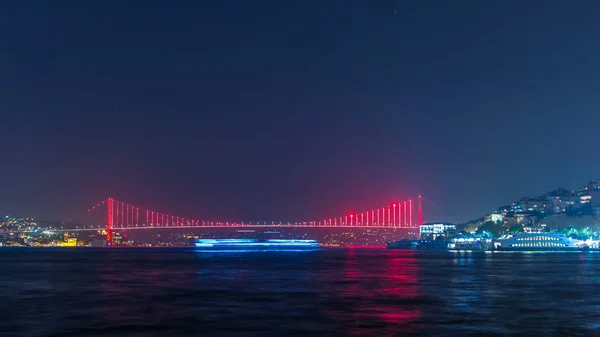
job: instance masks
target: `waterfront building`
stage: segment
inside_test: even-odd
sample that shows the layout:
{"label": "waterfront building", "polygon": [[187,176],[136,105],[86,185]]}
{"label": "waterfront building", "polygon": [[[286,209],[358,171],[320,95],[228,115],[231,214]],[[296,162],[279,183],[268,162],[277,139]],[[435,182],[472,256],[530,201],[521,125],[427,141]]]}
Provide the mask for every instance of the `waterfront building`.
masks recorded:
{"label": "waterfront building", "polygon": [[64,247],[76,247],[77,245],[77,239],[75,238],[67,238],[64,242],[60,242],[59,245],[59,246]]}
{"label": "waterfront building", "polygon": [[533,224],[535,221],[535,215],[531,214],[528,214],[523,213],[519,214],[515,214],[516,223],[518,224],[529,225]]}
{"label": "waterfront building", "polygon": [[484,250],[489,249],[489,244],[490,246],[491,240],[489,239],[473,238],[453,238],[448,244],[448,250]]}
{"label": "waterfront building", "polygon": [[485,216],[484,221],[484,222],[488,222],[490,221],[498,224],[498,223],[500,224],[504,222],[504,215],[500,213],[492,213]]}
{"label": "waterfront building", "polygon": [[436,223],[438,224],[425,224],[420,226],[420,238],[434,239],[439,236],[448,237],[452,233],[456,231],[456,226],[452,224]]}
{"label": "waterfront building", "polygon": [[523,226],[523,232],[528,233],[540,233],[547,232],[546,224],[538,224],[540,225],[535,225]]}

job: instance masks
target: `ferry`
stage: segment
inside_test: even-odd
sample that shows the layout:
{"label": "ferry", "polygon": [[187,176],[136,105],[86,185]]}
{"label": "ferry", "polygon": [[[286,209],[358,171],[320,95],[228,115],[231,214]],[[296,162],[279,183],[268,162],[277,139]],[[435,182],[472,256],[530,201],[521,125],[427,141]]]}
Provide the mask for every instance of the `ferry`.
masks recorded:
{"label": "ferry", "polygon": [[495,250],[506,251],[561,251],[584,250],[589,248],[585,241],[580,240],[567,237],[561,234],[547,233],[519,233],[521,234],[506,235],[494,240],[493,245]]}
{"label": "ferry", "polygon": [[216,251],[305,251],[318,250],[321,249],[317,240],[307,240],[293,239],[289,240],[285,239],[195,239],[194,244],[197,249]]}

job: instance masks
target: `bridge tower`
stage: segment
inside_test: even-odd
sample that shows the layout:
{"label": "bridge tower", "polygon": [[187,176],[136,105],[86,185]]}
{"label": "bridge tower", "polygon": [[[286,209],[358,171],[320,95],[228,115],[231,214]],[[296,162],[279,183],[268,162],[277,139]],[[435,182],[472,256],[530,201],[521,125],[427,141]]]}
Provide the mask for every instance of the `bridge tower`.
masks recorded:
{"label": "bridge tower", "polygon": [[113,218],[114,208],[113,210],[114,199],[110,198],[108,198],[107,203],[107,222],[106,226],[107,236],[107,244],[108,246],[112,246],[112,234],[113,222]]}
{"label": "bridge tower", "polygon": [[420,230],[420,226],[423,224],[422,209],[422,196],[419,195],[418,198],[418,224]]}

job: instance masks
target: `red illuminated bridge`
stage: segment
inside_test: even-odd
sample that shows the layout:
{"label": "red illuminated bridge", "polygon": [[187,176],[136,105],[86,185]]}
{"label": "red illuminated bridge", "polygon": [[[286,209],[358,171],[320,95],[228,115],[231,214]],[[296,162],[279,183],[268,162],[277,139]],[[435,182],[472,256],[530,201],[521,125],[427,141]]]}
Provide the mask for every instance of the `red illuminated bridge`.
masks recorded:
{"label": "red illuminated bridge", "polygon": [[[112,243],[112,231],[117,230],[123,230],[167,228],[211,228],[274,227],[347,228],[415,228],[421,225],[423,216],[422,209],[422,199],[420,195],[416,200],[416,208],[412,199],[392,203],[386,206],[367,211],[319,220],[300,222],[274,222],[268,223],[222,222],[206,221],[196,218],[176,216],[143,208],[116,200],[112,198],[105,200],[88,210],[90,212],[106,207],[106,220],[107,242]],[[416,210],[416,217],[413,216]]]}

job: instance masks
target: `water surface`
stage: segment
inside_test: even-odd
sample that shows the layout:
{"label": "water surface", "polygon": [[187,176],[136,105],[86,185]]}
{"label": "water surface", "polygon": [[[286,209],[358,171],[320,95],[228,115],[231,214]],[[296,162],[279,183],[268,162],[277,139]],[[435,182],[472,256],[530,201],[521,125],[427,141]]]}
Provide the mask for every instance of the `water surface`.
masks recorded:
{"label": "water surface", "polygon": [[0,253],[0,336],[317,336],[600,336],[600,253],[440,253],[374,249],[335,249],[316,252],[219,254],[194,252],[188,249],[22,249],[4,248]]}

